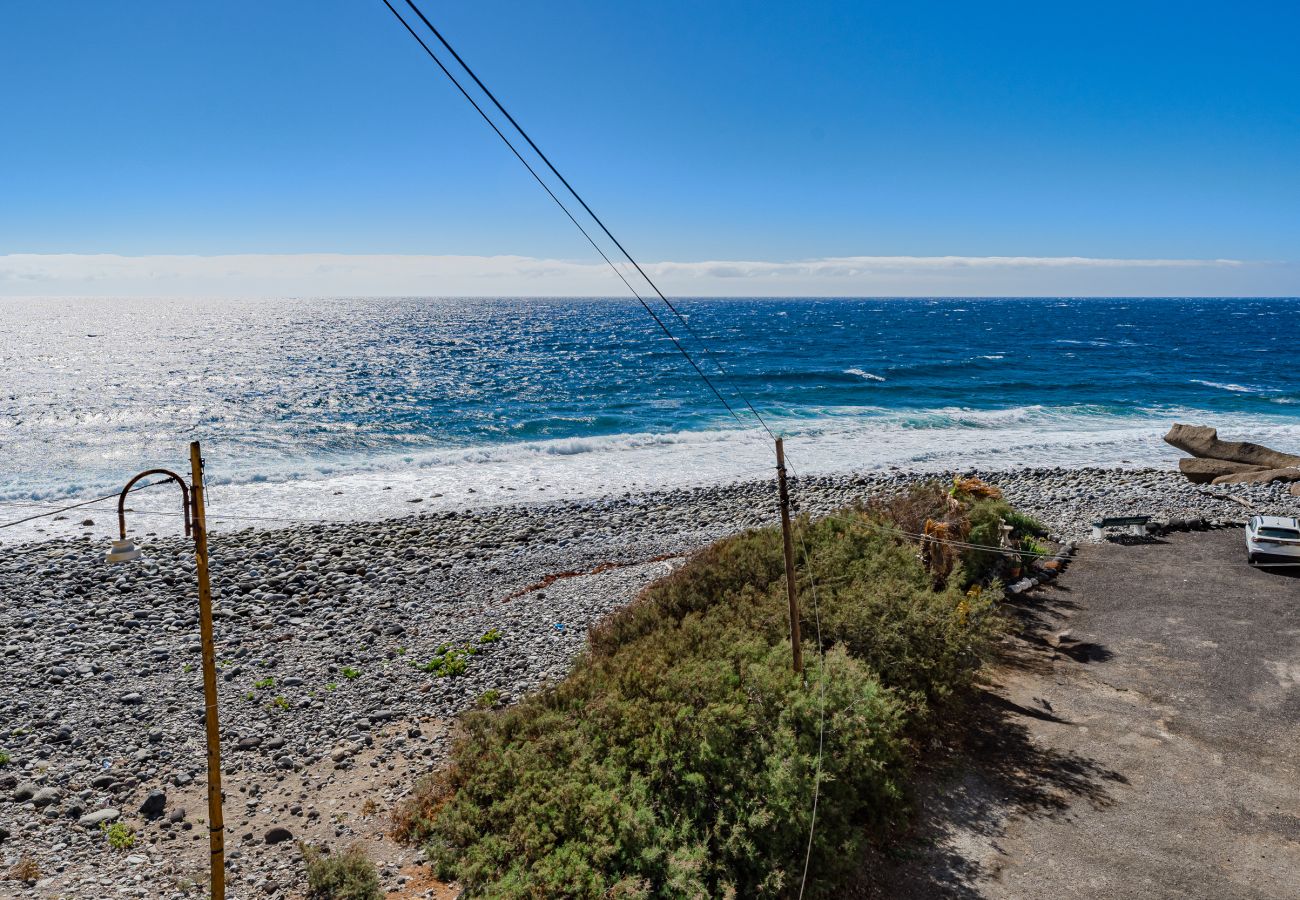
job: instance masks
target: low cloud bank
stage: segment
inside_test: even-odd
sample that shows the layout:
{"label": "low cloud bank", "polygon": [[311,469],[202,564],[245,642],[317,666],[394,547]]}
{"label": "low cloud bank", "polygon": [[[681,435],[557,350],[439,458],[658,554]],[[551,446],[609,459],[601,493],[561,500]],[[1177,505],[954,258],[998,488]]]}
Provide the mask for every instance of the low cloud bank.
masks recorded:
{"label": "low cloud bank", "polygon": [[[338,296],[342,295],[515,296],[626,296],[626,289],[604,263],[511,256],[284,254],[118,256],[109,254],[0,254],[0,296]],[[748,261],[659,262],[643,266],[666,293],[688,296],[1215,296],[1300,294],[1300,273],[1293,264],[1251,262],[1228,259],[1125,259],[1074,257],[862,257],[823,258],[788,262]],[[625,272],[631,282],[639,287],[635,273]]]}

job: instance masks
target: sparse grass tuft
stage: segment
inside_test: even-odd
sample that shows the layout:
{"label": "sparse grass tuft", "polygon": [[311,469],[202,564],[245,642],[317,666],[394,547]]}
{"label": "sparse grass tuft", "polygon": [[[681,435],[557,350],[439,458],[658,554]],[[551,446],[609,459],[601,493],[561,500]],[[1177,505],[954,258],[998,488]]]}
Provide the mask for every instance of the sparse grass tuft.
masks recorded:
{"label": "sparse grass tuft", "polygon": [[377,870],[360,847],[354,846],[335,855],[327,855],[315,847],[303,846],[302,851],[306,870],[308,886],[307,896],[313,900],[378,900],[382,897]]}
{"label": "sparse grass tuft", "polygon": [[274,686],[275,682],[274,677],[268,676],[253,683],[253,688],[260,690],[270,688]]}
{"label": "sparse grass tuft", "polygon": [[0,768],[2,768],[9,765],[11,761],[11,756],[6,750],[0,750]]}
{"label": "sparse grass tuft", "polygon": [[502,632],[497,628],[492,628],[481,637],[479,639],[479,643],[484,644],[490,644],[499,641],[503,636]]}
{"label": "sparse grass tuft", "polygon": [[360,677],[361,673],[360,670],[350,666],[345,666],[341,669],[341,673],[344,678],[348,680],[354,680]]}
{"label": "sparse grass tuft", "polygon": [[267,704],[267,708],[271,710],[285,711],[290,708],[290,703],[284,696],[276,696],[271,702]]}
{"label": "sparse grass tuft", "polygon": [[7,876],[11,880],[29,882],[40,880],[41,870],[38,862],[33,856],[23,855],[10,869]]}

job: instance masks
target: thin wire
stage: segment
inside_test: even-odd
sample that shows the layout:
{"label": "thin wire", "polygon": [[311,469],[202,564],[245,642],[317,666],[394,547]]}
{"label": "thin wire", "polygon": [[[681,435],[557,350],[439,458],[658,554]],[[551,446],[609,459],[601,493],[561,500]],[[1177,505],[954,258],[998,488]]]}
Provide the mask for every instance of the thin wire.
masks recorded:
{"label": "thin wire", "polygon": [[[744,393],[739,390],[703,340],[694,331],[687,320],[664,294],[636,260],[627,250],[534,141],[472,69],[412,0],[406,0],[407,4],[415,13],[516,130],[625,257],[703,349],[736,394],[740,397],[770,438],[775,439],[775,435]],[[443,71],[451,76],[444,66]]]}
{"label": "thin wire", "polygon": [[[583,235],[660,327],[737,422],[744,425],[738,414],[659,316],[632,286],[629,281],[539,175],[427,44],[397,11],[388,0],[381,0],[384,4],[479,114]],[[416,10],[423,20],[423,14]]]}
{"label": "thin wire", "polygon": [[[116,498],[121,495],[121,490],[114,493],[100,497],[53,509],[21,519],[0,523],[0,528],[9,527],[97,503]],[[165,479],[141,486],[133,487],[132,492],[142,490],[166,483],[171,479]],[[17,506],[22,504],[17,503],[7,504]]]}

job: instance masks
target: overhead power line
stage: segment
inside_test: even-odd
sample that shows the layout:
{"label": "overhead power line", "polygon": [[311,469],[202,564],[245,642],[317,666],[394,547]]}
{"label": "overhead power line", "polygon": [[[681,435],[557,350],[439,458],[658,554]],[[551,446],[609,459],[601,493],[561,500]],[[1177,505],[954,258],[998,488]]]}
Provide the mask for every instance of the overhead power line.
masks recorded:
{"label": "overhead power line", "polygon": [[[739,396],[761,427],[774,439],[774,434],[747,396],[738,387],[704,340],[694,330],[687,319],[658,287],[654,281],[535,142],[437,28],[414,2],[406,0],[407,4],[541,160],[623,255],[698,344],[734,393]],[[387,0],[382,0],[385,4],[498,135],[578,228],[606,262],[666,332],[664,324],[564,205],[524,159],[518,151],[424,41]],[[668,334],[732,415],[739,419],[734,410],[672,334]]]}
{"label": "overhead power line", "polygon": [[[53,509],[17,520],[0,523],[0,528],[10,527],[37,519],[51,516],[71,510],[118,497],[121,491]],[[166,483],[170,479],[165,479],[144,485],[134,486],[131,491],[138,491]]]}
{"label": "overhead power line", "polygon": [[[554,201],[651,316],[717,398],[737,422],[743,426],[743,422],[732,406],[721,393],[678,339],[615,265],[563,202],[557,196],[513,144],[428,45],[388,0],[381,0],[384,4],[479,114],[550,197]],[[427,23],[427,19],[416,9],[417,14]]]}

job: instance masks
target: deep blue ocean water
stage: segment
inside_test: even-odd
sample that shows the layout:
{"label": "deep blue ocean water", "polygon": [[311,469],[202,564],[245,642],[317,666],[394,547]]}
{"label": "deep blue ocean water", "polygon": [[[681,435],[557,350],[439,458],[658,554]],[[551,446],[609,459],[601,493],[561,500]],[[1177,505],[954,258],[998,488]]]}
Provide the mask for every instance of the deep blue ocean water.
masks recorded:
{"label": "deep blue ocean water", "polygon": [[666,310],[663,316],[744,420],[736,423],[635,300],[327,299],[288,300],[0,300],[0,502],[29,503],[105,492],[145,465],[184,463],[186,441],[201,438],[214,480],[214,502],[230,511],[337,518],[408,511],[400,503],[417,497],[444,504],[552,497],[735,477],[770,467],[771,446],[759,438],[741,393],[788,439],[792,459],[809,471],[881,467],[934,468],[985,465],[1169,464],[1175,455],[1158,440],[1173,420],[1215,423],[1226,433],[1300,447],[1300,345],[1296,300],[1178,299],[675,300],[713,356]]}

